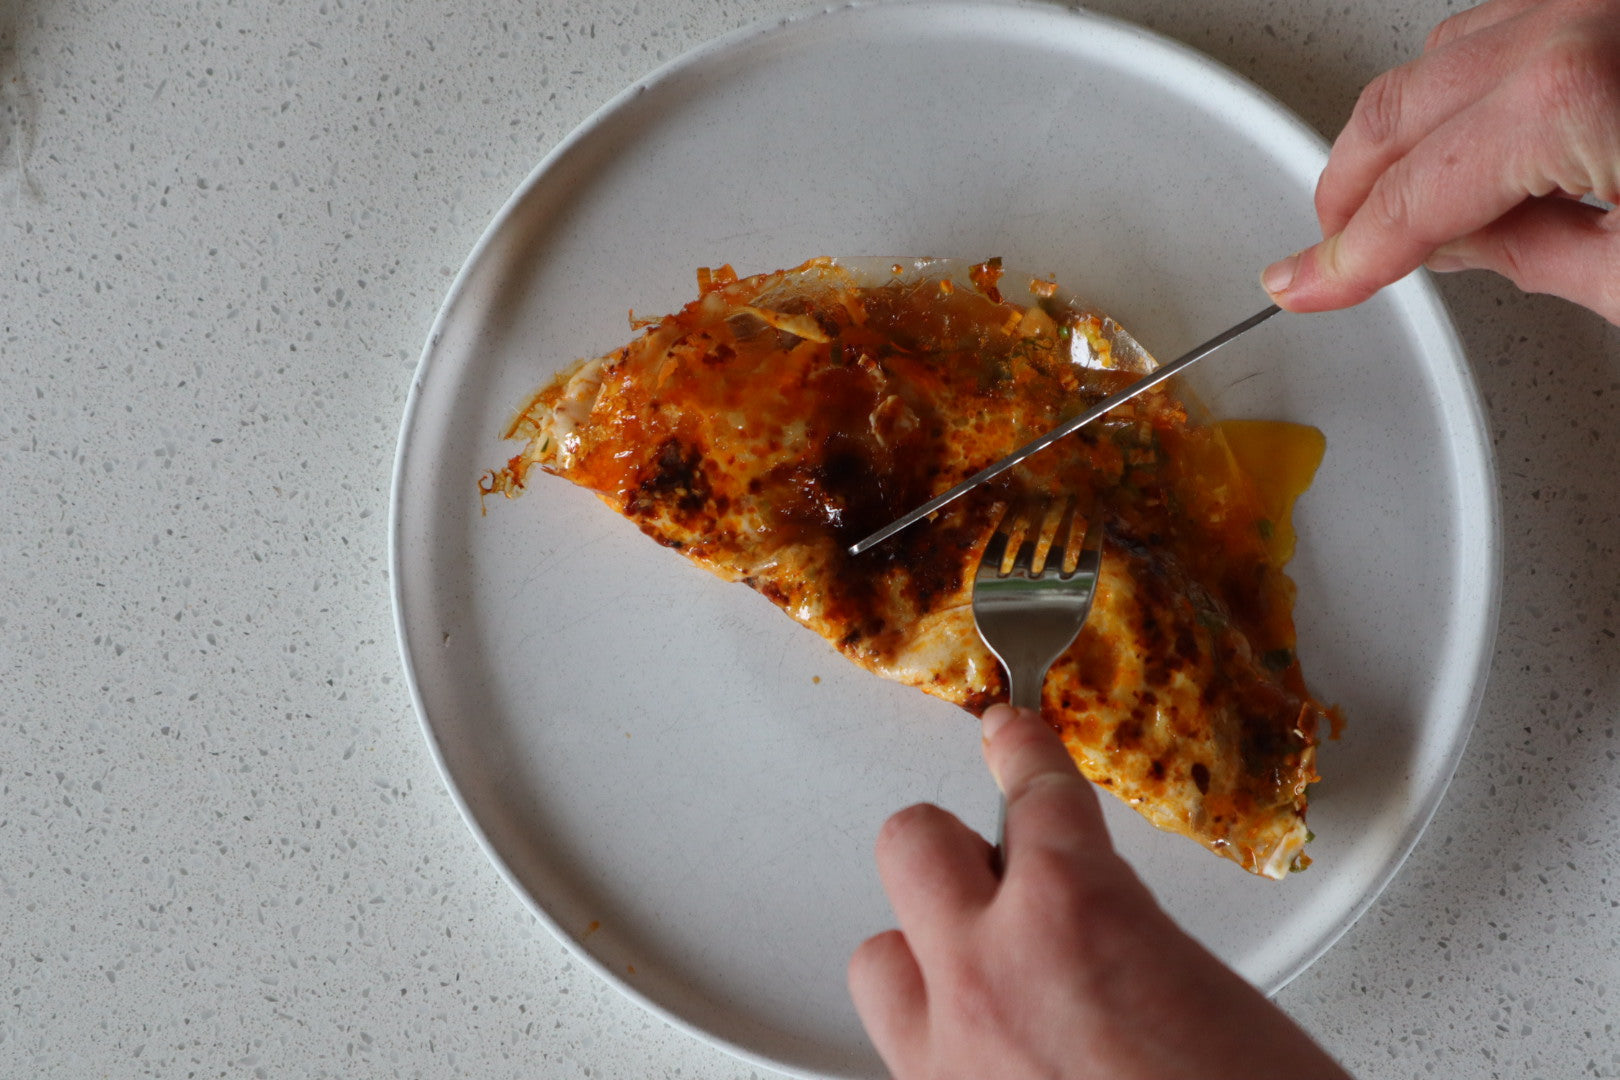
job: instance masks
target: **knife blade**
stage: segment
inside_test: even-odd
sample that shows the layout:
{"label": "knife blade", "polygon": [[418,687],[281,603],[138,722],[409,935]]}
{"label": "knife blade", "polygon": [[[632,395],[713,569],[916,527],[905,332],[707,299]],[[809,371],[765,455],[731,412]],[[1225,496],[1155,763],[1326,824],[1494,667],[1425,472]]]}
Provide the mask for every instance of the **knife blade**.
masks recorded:
{"label": "knife blade", "polygon": [[1158,368],[1124,389],[1108,397],[969,477],[960,483],[850,546],[850,554],[858,555],[883,542],[911,525],[936,512],[974,488],[1006,471],[1027,458],[1097,419],[1119,405],[1171,377],[1277,314],[1281,309],[1275,305],[1270,306],[1199,345],[1171,362]]}

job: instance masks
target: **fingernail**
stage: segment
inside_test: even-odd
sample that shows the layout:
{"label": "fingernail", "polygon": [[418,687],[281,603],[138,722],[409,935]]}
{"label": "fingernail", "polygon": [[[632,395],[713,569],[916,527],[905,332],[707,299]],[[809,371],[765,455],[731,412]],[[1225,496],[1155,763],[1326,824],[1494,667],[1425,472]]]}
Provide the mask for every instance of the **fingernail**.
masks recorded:
{"label": "fingernail", "polygon": [[1440,273],[1448,273],[1468,269],[1467,264],[1459,256],[1437,252],[1429,257],[1424,264],[1429,271]]}
{"label": "fingernail", "polygon": [[1008,722],[1015,717],[1016,712],[1010,705],[1002,704],[996,704],[987,709],[983,714],[981,719],[982,729],[982,737],[988,742]]}
{"label": "fingernail", "polygon": [[1275,295],[1285,292],[1293,282],[1296,275],[1301,255],[1296,253],[1274,263],[1266,268],[1261,275],[1261,283],[1268,293]]}

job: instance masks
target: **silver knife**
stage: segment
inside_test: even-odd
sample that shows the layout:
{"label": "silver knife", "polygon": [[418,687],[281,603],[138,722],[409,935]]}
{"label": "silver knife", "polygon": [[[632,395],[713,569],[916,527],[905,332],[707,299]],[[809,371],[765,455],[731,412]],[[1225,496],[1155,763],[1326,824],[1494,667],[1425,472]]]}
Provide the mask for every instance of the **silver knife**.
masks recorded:
{"label": "silver knife", "polygon": [[849,547],[850,554],[858,555],[944,507],[973,488],[995,477],[1032,455],[1093,421],[1121,404],[1174,375],[1280,312],[1279,306],[1272,305],[1205,342],[1168,364],[1160,367],[1124,389],[1104,399],[1085,411],[981,470],[955,486]]}

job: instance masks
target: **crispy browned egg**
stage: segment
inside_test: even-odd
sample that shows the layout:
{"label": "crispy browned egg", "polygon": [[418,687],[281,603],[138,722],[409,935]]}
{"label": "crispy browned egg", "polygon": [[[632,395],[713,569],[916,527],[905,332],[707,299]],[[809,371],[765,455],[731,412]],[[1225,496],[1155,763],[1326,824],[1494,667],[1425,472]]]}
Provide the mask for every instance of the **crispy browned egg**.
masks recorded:
{"label": "crispy browned egg", "polygon": [[1000,514],[1064,499],[1107,522],[1102,577],[1089,622],[1046,679],[1042,707],[1083,773],[1164,829],[1190,837],[1253,872],[1275,878],[1307,863],[1305,813],[1320,727],[1331,713],[1309,695],[1294,648],[1293,585],[1280,569],[1293,547],[1288,511],[1321,457],[1320,433],[1291,424],[1260,425],[1236,433],[1239,448],[1254,460],[1293,463],[1258,483],[1240,466],[1219,425],[1197,423],[1166,387],[1155,388],[875,549],[852,557],[847,546],[1137,376],[1114,368],[1098,320],[1049,303],[1022,307],[1000,298],[993,264],[976,268],[973,289],[925,277],[865,282],[826,259],[742,280],[728,269],[699,272],[700,297],[678,312],[647,324],[629,345],[564,371],[523,408],[505,435],[525,441],[524,450],[481,482],[484,493],[521,491],[534,465],[590,489],[652,537],[727,580],[746,582],[863,667],[977,712],[1006,696],[1003,673],[974,630],[970,605],[973,568]]}

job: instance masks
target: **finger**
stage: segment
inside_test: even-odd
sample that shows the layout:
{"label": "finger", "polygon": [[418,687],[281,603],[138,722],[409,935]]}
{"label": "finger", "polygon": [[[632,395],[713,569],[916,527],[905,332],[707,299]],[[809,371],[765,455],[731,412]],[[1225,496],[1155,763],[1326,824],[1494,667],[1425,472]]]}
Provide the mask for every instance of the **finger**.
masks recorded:
{"label": "finger", "polygon": [[1532,29],[1510,19],[1456,41],[1378,76],[1362,91],[1349,120],[1337,139],[1315,190],[1315,207],[1324,237],[1333,235],[1343,229],[1385,171],[1449,118],[1490,93],[1525,60],[1537,37]]}
{"label": "finger", "polygon": [[[1510,82],[1450,119],[1383,173],[1343,230],[1298,255],[1267,268],[1261,281],[1280,306],[1293,311],[1316,311],[1351,306],[1421,265],[1441,245],[1482,228],[1533,195],[1546,194],[1560,185],[1548,179],[1548,168],[1564,168],[1572,153],[1561,141],[1580,137],[1559,131],[1563,124],[1540,109],[1540,96]],[[1512,138],[1481,138],[1478,132],[1513,132]]]}
{"label": "finger", "polygon": [[1591,309],[1615,324],[1620,324],[1620,283],[1613,268],[1620,265],[1620,215],[1566,199],[1532,200],[1484,228],[1443,246],[1426,263],[1431,269],[1443,272],[1465,269],[1486,269],[1500,273],[1524,291],[1553,294]]}
{"label": "finger", "polygon": [[990,903],[998,884],[991,845],[954,816],[935,806],[921,803],[894,814],[881,827],[875,849],[880,879],[902,929],[919,955],[928,956],[936,946],[958,940],[964,923]]}
{"label": "finger", "polygon": [[1035,845],[1071,852],[1109,851],[1112,847],[1095,792],[1079,771],[1060,738],[1034,710],[995,706],[985,712],[985,757],[1006,798],[1006,852],[1002,855],[1010,871],[1020,851]]}
{"label": "finger", "polygon": [[1545,0],[1488,0],[1490,1],[1463,11],[1442,21],[1431,30],[1424,44],[1425,53],[1441,48],[1461,38],[1506,21],[1534,8],[1542,7]]}
{"label": "finger", "polygon": [[901,1063],[912,1059],[926,1032],[927,1003],[925,986],[920,970],[903,933],[891,930],[866,940],[852,954],[847,971],[848,986],[857,1014],[883,1060],[894,1073],[902,1072]]}

